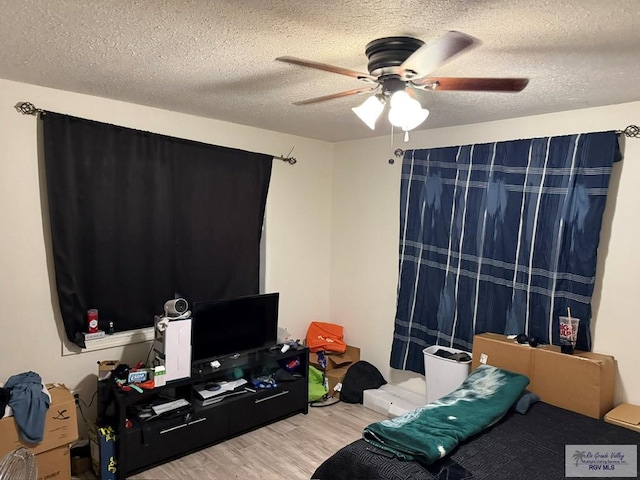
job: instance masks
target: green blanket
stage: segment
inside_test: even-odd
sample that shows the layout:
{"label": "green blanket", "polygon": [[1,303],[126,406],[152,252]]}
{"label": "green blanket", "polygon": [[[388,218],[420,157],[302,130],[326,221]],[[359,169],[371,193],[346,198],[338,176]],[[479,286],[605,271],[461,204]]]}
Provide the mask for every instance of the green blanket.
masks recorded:
{"label": "green blanket", "polygon": [[374,423],[365,428],[363,436],[366,441],[378,447],[391,452],[401,459],[418,461],[426,465],[430,464],[448,454],[462,441],[498,421],[516,401],[530,381],[526,376],[482,364],[478,369],[471,373],[459,388],[436,401],[396,418]]}

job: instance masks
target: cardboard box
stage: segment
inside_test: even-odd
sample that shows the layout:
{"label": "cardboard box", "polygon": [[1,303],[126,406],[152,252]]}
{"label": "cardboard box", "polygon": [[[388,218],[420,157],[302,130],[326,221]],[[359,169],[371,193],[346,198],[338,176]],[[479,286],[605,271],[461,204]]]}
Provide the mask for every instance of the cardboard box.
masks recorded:
{"label": "cardboard box", "polygon": [[605,422],[621,426],[635,431],[640,432],[640,406],[627,403],[623,403],[607,413],[604,417]]}
{"label": "cardboard box", "polygon": [[544,402],[598,419],[613,408],[615,381],[615,359],[611,356],[588,352],[574,351],[573,355],[560,353],[560,346],[544,345],[532,350],[532,363],[531,382],[528,388],[541,397]]}
{"label": "cardboard box", "polygon": [[75,456],[71,456],[71,474],[74,476],[78,476],[92,469],[92,463],[91,458],[87,457]]}
{"label": "cardboard box", "polygon": [[493,333],[485,333],[474,336],[472,356],[472,370],[474,370],[481,364],[487,364],[496,367],[525,375],[530,378],[531,368],[531,352],[535,349],[526,344],[519,344],[513,339],[508,339],[505,335],[501,335]]}
{"label": "cardboard box", "polygon": [[37,480],[70,480],[71,476],[70,465],[70,449],[69,445],[65,445],[40,453],[35,456],[38,471]]}
{"label": "cardboard box", "polygon": [[[339,390],[336,390],[336,386],[339,389],[349,367],[360,360],[360,348],[355,346],[347,345],[345,352],[341,354],[335,353],[325,353],[326,361],[326,368],[324,371],[328,388],[328,395],[339,398]],[[318,360],[318,354],[314,352],[310,352],[309,357],[310,364],[322,371],[323,369]]]}
{"label": "cardboard box", "polygon": [[0,457],[9,452],[22,446],[27,447],[36,455],[63,445],[68,445],[78,439],[78,430],[75,400],[70,392],[64,385],[56,384],[46,384],[51,396],[51,404],[46,413],[43,442],[33,445],[27,445],[20,440],[17,426],[13,417],[6,417],[0,420]]}
{"label": "cardboard box", "polygon": [[[329,354],[325,354],[326,360],[326,368],[324,371],[328,387],[328,395],[339,399],[339,389],[349,367],[360,360],[360,348],[355,346],[347,345],[346,351],[341,354],[333,353]],[[310,353],[309,358],[310,364],[319,369],[322,370],[321,366],[319,362],[317,353]]]}
{"label": "cardboard box", "polygon": [[335,388],[341,389],[341,384],[343,380],[350,365],[349,366],[331,369],[325,373],[328,384],[328,395],[337,398],[340,396],[340,391]]}
{"label": "cardboard box", "polygon": [[[360,360],[360,348],[355,346],[347,345],[346,351],[342,354],[332,353],[325,353],[326,361],[326,370],[327,372],[334,369],[339,369],[354,363]],[[319,369],[323,370],[318,361],[318,354],[310,351],[309,358],[310,364]]]}
{"label": "cardboard box", "polygon": [[525,375],[531,380],[527,389],[539,395],[544,402],[595,418],[600,418],[612,408],[615,384],[615,359],[611,356],[588,352],[575,351],[572,355],[560,353],[560,346],[544,345],[534,348],[526,344],[520,344],[504,335],[489,333],[474,336],[472,368],[474,369],[481,364],[486,364]]}
{"label": "cardboard box", "polygon": [[106,360],[98,362],[98,380],[101,381],[110,378],[111,373],[114,369],[118,367],[120,362],[117,360]]}
{"label": "cardboard box", "polygon": [[96,476],[101,480],[115,480],[118,476],[118,463],[116,455],[116,448],[117,436],[114,430],[111,426],[107,426],[99,427],[93,424],[89,431],[91,455],[93,470]]}

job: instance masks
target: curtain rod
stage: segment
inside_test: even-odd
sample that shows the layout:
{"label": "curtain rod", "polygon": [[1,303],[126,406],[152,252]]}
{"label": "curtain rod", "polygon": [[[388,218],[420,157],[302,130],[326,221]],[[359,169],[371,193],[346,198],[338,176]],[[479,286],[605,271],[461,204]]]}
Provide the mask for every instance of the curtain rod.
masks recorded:
{"label": "curtain rod", "polygon": [[[24,115],[31,115],[36,116],[39,114],[46,114],[46,110],[40,109],[36,107],[32,103],[28,102],[19,102],[15,105],[15,109],[20,113]],[[281,160],[291,165],[297,164],[297,159],[291,155],[293,148],[292,148],[287,156],[283,156],[273,155],[273,158],[276,159]]]}
{"label": "curtain rod", "polygon": [[[617,130],[614,132],[618,135],[623,135],[623,133],[626,137],[633,138],[640,138],[640,127],[633,125],[629,125],[623,130]],[[394,151],[394,155],[399,158],[403,156],[405,152],[405,150],[399,148]]]}

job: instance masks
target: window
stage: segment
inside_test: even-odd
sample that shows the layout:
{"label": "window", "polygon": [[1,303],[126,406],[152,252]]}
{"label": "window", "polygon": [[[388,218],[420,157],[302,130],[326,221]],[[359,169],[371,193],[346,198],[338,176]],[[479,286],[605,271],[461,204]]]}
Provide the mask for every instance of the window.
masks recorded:
{"label": "window", "polygon": [[56,281],[61,313],[67,336],[74,343],[83,346],[87,310],[95,307],[99,312],[100,329],[113,321],[116,333],[152,326],[154,314],[160,313],[165,301],[178,295],[191,302],[258,293],[260,286],[260,243],[272,161],[270,156],[159,135],[53,113],[42,115],[46,176]]}

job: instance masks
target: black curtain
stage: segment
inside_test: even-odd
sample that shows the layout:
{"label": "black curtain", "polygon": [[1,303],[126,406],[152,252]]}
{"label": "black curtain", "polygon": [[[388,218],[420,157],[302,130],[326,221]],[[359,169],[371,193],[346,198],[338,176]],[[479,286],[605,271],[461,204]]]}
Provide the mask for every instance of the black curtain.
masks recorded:
{"label": "black curtain", "polygon": [[84,348],[87,309],[98,308],[101,329],[113,320],[116,331],[130,330],[153,325],[153,315],[162,313],[165,301],[180,295],[191,303],[259,293],[260,239],[272,164],[271,156],[179,139],[49,112],[42,114],[46,176],[56,281],[61,312],[68,339]]}

